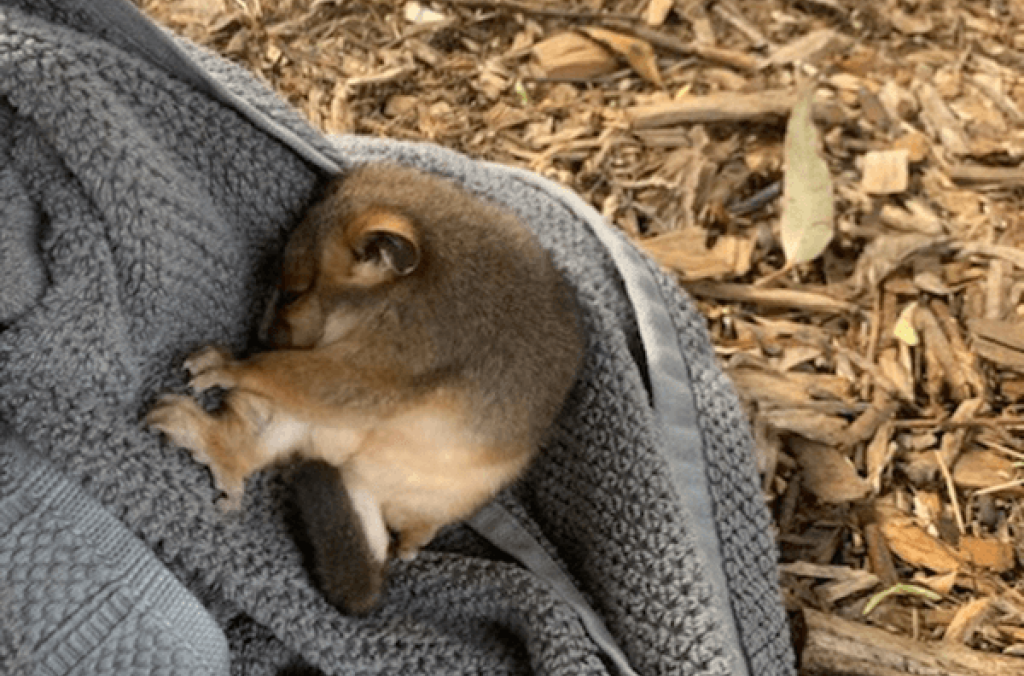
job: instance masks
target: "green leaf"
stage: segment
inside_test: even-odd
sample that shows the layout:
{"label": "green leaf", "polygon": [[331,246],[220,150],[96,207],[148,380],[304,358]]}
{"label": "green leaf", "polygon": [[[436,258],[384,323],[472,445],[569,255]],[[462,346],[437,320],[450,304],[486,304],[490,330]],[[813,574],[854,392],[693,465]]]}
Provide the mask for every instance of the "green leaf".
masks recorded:
{"label": "green leaf", "polygon": [[819,132],[812,119],[814,85],[810,84],[802,90],[790,114],[785,141],[785,170],[781,224],[781,241],[788,267],[816,259],[832,240],[834,213],[832,179],[821,151]]}
{"label": "green leaf", "polygon": [[862,612],[865,616],[869,614],[883,601],[890,596],[897,595],[910,595],[919,596],[933,602],[937,602],[941,600],[942,596],[936,592],[923,587],[909,584],[899,583],[883,590],[873,595],[865,606]]}
{"label": "green leaf", "polygon": [[525,86],[521,80],[517,79],[514,85],[514,91],[519,97],[522,104],[527,106],[530,102],[530,96]]}

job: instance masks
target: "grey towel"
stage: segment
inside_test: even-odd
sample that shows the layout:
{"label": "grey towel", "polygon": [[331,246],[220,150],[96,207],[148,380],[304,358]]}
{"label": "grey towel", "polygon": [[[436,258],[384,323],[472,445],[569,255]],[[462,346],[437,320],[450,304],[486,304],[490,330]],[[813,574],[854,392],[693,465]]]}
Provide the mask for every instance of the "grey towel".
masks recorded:
{"label": "grey towel", "polygon": [[0,590],[0,671],[8,676],[39,673],[54,674],[191,674],[195,676],[216,676],[227,671],[229,655],[224,635],[200,604],[139,540],[97,503],[55,469],[12,438],[0,439],[0,568],[4,584]]}
{"label": "grey towel", "polygon": [[[776,579],[775,551],[752,460],[750,436],[732,388],[718,369],[701,318],[673,284],[573,194],[528,173],[470,160],[434,146],[361,138],[325,139],[243,71],[161,32],[121,0],[0,0],[0,416],[69,488],[77,484],[131,530],[206,605],[229,640],[234,673],[259,674],[310,664],[330,674],[569,674],[614,672],[585,608],[592,608],[638,674],[790,674],[795,671]],[[580,297],[588,339],[584,370],[546,449],[524,479],[498,497],[495,508],[515,534],[483,518],[448,529],[413,562],[396,564],[384,607],[364,619],[345,618],[324,602],[307,573],[288,488],[280,472],[266,472],[250,482],[242,515],[221,516],[207,470],[144,428],[139,419],[158,391],[183,388],[182,358],[209,341],[249,350],[281,244],[325,173],[374,160],[398,161],[452,178],[482,196],[511,207],[534,229]],[[23,631],[0,634],[10,655],[32,655],[52,618],[22,600],[0,597],[28,619]],[[22,540],[0,536],[0,561],[14,560]],[[84,625],[95,621],[71,595],[65,601]],[[524,536],[526,555],[516,551],[512,535]],[[1,467],[20,467],[0,450]],[[17,574],[14,566],[0,570],[0,581]]]}

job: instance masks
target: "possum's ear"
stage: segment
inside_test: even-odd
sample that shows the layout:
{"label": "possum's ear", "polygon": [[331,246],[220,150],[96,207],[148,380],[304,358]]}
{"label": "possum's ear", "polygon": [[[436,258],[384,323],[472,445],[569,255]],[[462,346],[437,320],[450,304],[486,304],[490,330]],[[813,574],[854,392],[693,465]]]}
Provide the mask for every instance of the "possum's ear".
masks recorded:
{"label": "possum's ear", "polygon": [[402,214],[383,209],[372,209],[353,221],[348,234],[357,265],[352,272],[354,277],[364,276],[367,281],[382,281],[388,277],[408,275],[418,267],[421,257],[417,231],[413,223]]}
{"label": "possum's ear", "polygon": [[367,287],[386,282],[411,273],[419,266],[421,257],[417,231],[410,219],[393,211],[379,208],[371,208],[336,224],[318,243],[320,250],[316,285],[323,288],[343,288],[351,285]]}

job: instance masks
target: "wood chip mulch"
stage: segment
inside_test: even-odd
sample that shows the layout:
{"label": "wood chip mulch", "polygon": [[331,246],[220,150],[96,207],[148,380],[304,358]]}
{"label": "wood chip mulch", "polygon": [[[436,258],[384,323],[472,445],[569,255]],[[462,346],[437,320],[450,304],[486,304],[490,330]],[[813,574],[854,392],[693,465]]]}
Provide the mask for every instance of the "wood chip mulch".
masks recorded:
{"label": "wood chip mulch", "polygon": [[[776,519],[785,602],[800,626],[803,673],[903,673],[946,659],[933,673],[1024,674],[1024,589],[1021,585],[1024,478],[1024,226],[1024,4],[1013,0],[579,0],[575,2],[492,0],[135,0],[146,12],[168,27],[256,72],[323,131],[431,141],[480,158],[529,168],[573,188],[677,277],[705,314],[721,362],[735,382],[754,422],[765,495]],[[825,251],[808,262],[787,265],[780,237],[787,115],[806,82],[815,83],[813,114],[833,186],[834,232]],[[814,642],[827,635],[863,648],[894,634],[893,643],[860,660]]]}

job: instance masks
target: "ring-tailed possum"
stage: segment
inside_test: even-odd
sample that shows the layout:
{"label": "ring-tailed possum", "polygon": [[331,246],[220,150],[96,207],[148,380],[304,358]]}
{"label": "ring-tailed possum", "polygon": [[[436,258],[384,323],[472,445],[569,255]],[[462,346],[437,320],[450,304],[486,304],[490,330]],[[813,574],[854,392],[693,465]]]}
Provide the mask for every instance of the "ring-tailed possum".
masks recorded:
{"label": "ring-tailed possum", "polygon": [[146,420],[208,467],[229,508],[239,507],[246,477],[270,465],[297,457],[309,460],[295,473],[299,506],[314,545],[315,566],[327,599],[350,613],[370,610],[378,601],[389,554],[411,559],[445,525],[469,516],[525,470],[571,388],[582,357],[583,344],[574,296],[530,231],[512,213],[475,197],[447,180],[396,165],[370,164],[334,180],[287,241],[269,338],[272,349],[239,361],[217,347],[206,347],[185,360],[192,388],[198,393],[217,386],[227,390],[221,409],[209,415],[190,396],[162,395]]}

